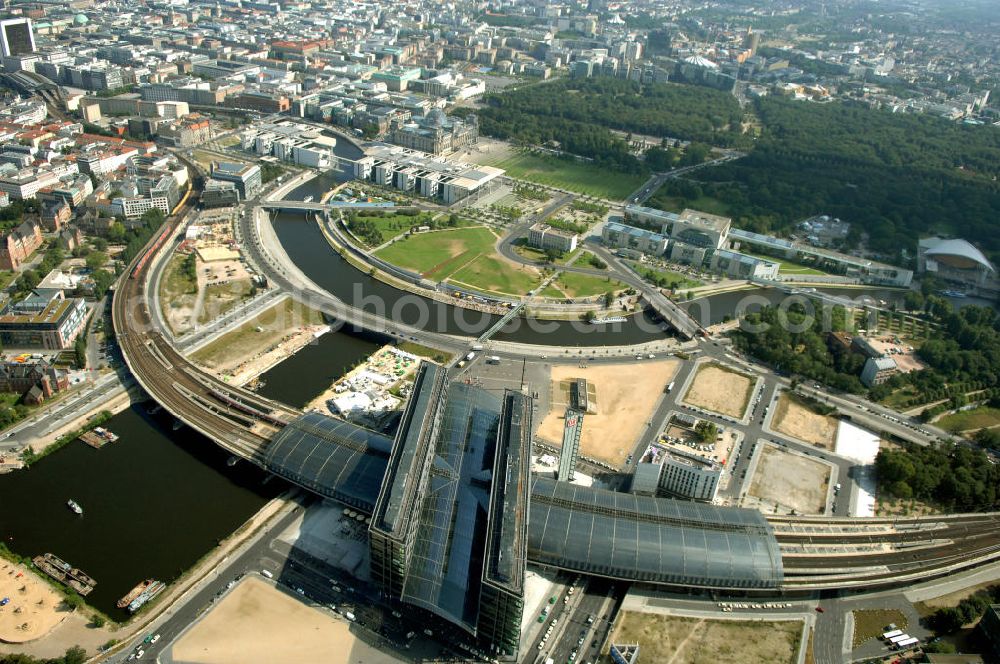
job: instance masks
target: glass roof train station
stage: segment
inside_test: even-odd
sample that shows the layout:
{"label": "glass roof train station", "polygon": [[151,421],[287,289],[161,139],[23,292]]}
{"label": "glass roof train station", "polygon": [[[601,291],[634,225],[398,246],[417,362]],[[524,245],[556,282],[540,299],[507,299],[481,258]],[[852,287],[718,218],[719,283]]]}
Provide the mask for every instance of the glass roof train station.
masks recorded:
{"label": "glass roof train station", "polygon": [[714,589],[777,589],[783,580],[781,555],[771,527],[758,511],[632,495],[530,476],[532,398],[510,390],[501,395],[450,380],[446,368],[423,362],[394,439],[315,412],[305,414],[281,430],[266,449],[267,469],[321,495],[370,514],[371,576],[383,597],[395,603],[421,608],[477,640],[484,649],[502,658],[518,655],[526,566],[528,562],[592,575],[657,584]]}

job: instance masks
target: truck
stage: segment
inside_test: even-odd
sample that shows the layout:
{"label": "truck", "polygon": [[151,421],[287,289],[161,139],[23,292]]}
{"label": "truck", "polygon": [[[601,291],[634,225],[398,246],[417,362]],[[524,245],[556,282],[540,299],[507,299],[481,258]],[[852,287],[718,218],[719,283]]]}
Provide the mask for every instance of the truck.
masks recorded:
{"label": "truck", "polygon": [[673,381],[668,384],[666,391],[668,393],[670,393],[674,387],[675,383],[674,381]]}
{"label": "truck", "polygon": [[356,619],[356,617],[354,613],[350,611],[347,611],[342,615],[350,621],[354,622]]}
{"label": "truck", "polygon": [[883,640],[888,641],[895,637],[903,635],[905,633],[899,629],[895,629],[885,632],[882,636]]}
{"label": "truck", "polygon": [[273,579],[273,574],[268,570],[265,569],[261,571],[261,574],[265,577],[269,579]]}
{"label": "truck", "polygon": [[484,346],[481,344],[475,344],[471,347],[473,351],[479,351],[483,350]]}
{"label": "truck", "polygon": [[475,352],[470,351],[470,352],[466,354],[465,359],[465,361],[471,361],[475,356]]}
{"label": "truck", "polygon": [[499,364],[500,362],[500,357],[498,356],[489,356],[486,360],[488,364]]}

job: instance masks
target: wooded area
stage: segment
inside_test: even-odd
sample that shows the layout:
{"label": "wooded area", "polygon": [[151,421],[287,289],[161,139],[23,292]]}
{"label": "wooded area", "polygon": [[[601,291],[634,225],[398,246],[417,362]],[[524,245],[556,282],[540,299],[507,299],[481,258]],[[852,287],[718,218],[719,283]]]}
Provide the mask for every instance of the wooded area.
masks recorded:
{"label": "wooded area", "polygon": [[[740,227],[762,232],[780,231],[814,214],[829,214],[852,222],[855,230],[850,239],[856,242],[861,228],[869,235],[871,248],[898,260],[904,248],[912,258],[918,237],[934,232],[952,233],[981,242],[983,250],[996,255],[1000,250],[1000,236],[994,229],[1000,210],[1000,131],[993,127],[967,126],[924,115],[897,114],[844,103],[813,104],[768,96],[757,101],[757,111],[765,130],[748,157],[697,173],[702,194],[723,201]],[[663,192],[683,195],[683,186],[668,182]]]}

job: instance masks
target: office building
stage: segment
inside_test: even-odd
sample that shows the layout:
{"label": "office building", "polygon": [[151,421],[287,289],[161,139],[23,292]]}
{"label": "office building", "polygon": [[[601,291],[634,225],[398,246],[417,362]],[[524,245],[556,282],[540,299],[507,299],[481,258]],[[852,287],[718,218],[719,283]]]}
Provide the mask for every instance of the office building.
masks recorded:
{"label": "office building", "polygon": [[239,205],[239,195],[235,183],[212,179],[206,181],[201,197],[201,202],[205,208],[211,208],[233,206]]}
{"label": "office building", "polygon": [[631,489],[633,493],[651,495],[661,494],[674,497],[709,502],[715,499],[723,470],[721,465],[714,460],[681,450],[652,443],[641,457],[633,476]]}
{"label": "office building", "polygon": [[9,271],[16,271],[27,258],[37,249],[41,246],[43,240],[41,226],[36,222],[28,219],[12,230],[0,237],[0,268]]}
{"label": "office building", "polygon": [[861,283],[898,287],[909,287],[914,273],[910,270],[864,258],[847,255],[801,243],[738,229],[731,229],[728,235],[730,248],[736,251],[741,250],[767,254],[779,262],[783,259],[810,266],[828,273],[843,276]]}
{"label": "office building", "polygon": [[83,328],[87,318],[88,311],[83,298],[65,299],[60,290],[43,294],[34,294],[19,302],[8,305],[0,315],[0,344],[8,348],[39,348],[53,350],[60,350],[70,347]]}
{"label": "office building", "polygon": [[558,481],[568,482],[575,479],[575,469],[579,454],[580,443],[583,425],[584,412],[571,408],[567,408],[564,415],[564,422],[562,442],[560,453],[560,459],[557,474]]}
{"label": "office building", "polygon": [[341,160],[353,173],[356,178],[373,181],[377,184],[415,193],[428,198],[438,199],[449,205],[473,194],[490,192],[497,185],[504,171],[491,166],[472,166],[432,155],[386,144],[366,145],[364,156],[355,161]]}
{"label": "office building", "polygon": [[860,380],[865,386],[870,387],[883,383],[893,376],[898,371],[898,367],[894,359],[890,357],[885,356],[881,357],[868,357],[860,375]]}
{"label": "office building", "polygon": [[530,226],[528,237],[528,244],[533,247],[544,250],[551,249],[566,253],[572,252],[577,248],[578,236],[574,233],[560,230],[540,222]]}
{"label": "office building", "polygon": [[500,397],[461,383],[448,384],[446,369],[425,363],[418,371],[412,397],[405,408],[372,518],[370,533],[371,577],[383,596],[392,602],[421,609],[466,632],[491,654],[506,657],[517,656],[520,635],[525,567],[532,399],[520,393],[508,391]]}
{"label": "office building", "polygon": [[255,164],[248,164],[225,162],[213,163],[211,177],[217,180],[231,182],[235,184],[241,200],[246,200],[254,198],[258,195],[262,187],[262,176],[260,167]]}
{"label": "office building", "polygon": [[0,54],[5,57],[15,56],[34,53],[36,49],[31,18],[12,18],[0,21]]}
{"label": "office building", "polygon": [[658,233],[645,229],[613,222],[607,222],[604,227],[602,233],[602,238],[605,244],[611,247],[622,249],[631,254],[645,254],[657,256],[662,256],[666,251],[668,243],[668,238]]}

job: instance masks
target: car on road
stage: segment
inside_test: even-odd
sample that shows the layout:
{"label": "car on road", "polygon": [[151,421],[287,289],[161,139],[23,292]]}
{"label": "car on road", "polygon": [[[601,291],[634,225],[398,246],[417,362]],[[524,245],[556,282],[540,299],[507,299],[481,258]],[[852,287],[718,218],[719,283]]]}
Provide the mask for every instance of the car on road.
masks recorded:
{"label": "car on road", "polygon": [[815,611],[821,613],[825,613],[825,609],[824,609],[821,607],[817,606],[816,608],[815,606]]}

